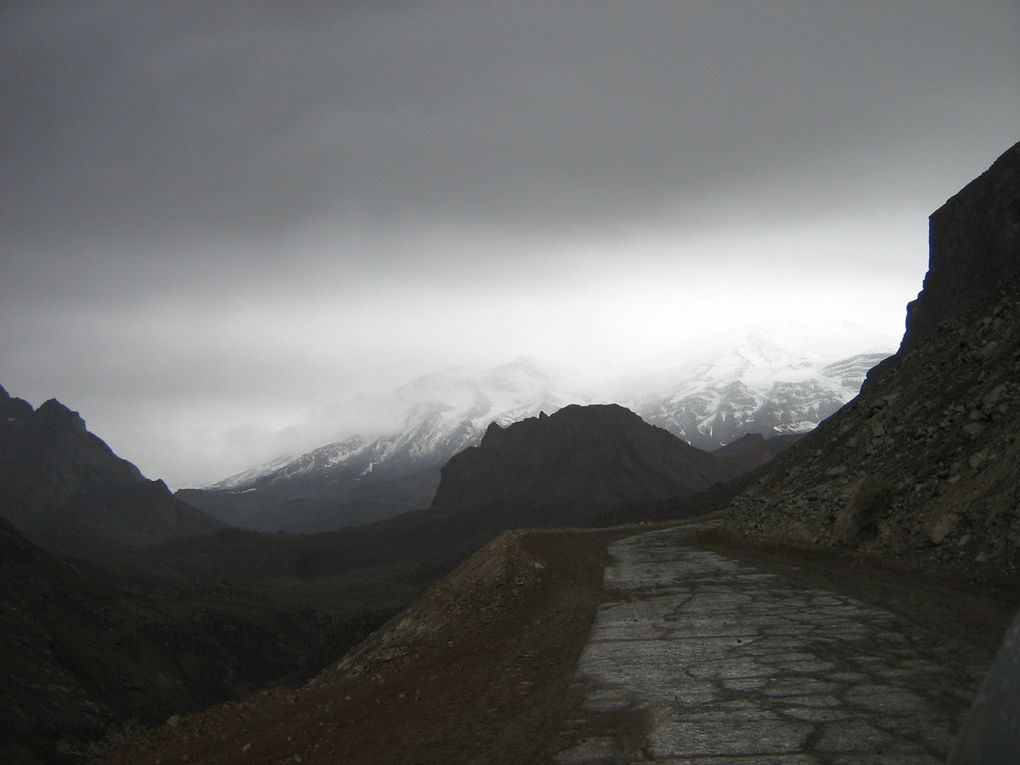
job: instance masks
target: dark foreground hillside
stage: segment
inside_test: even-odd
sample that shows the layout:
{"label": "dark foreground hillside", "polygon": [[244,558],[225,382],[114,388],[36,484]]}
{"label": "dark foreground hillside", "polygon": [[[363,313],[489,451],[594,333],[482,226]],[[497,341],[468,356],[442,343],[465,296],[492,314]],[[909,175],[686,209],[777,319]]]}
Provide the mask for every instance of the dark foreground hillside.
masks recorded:
{"label": "dark foreground hillside", "polygon": [[[224,583],[190,584],[160,582],[147,575],[106,569],[87,562],[60,559],[35,546],[9,525],[0,520],[0,761],[7,763],[78,761],[72,754],[87,751],[91,741],[126,727],[163,722],[172,713],[199,709],[222,700],[240,697],[271,682],[299,682],[355,643],[391,613],[367,609],[360,614],[315,609],[301,596],[290,600],[238,589]],[[120,584],[132,580],[145,585],[144,591]]]}
{"label": "dark foreground hillside", "polygon": [[568,707],[582,698],[572,679],[578,653],[588,631],[599,595],[606,544],[622,532],[547,532],[506,532],[475,555],[347,659],[308,686],[266,692],[195,715],[190,715],[106,753],[98,761],[111,763],[250,762],[391,763],[404,762],[541,762],[548,750],[550,734]]}

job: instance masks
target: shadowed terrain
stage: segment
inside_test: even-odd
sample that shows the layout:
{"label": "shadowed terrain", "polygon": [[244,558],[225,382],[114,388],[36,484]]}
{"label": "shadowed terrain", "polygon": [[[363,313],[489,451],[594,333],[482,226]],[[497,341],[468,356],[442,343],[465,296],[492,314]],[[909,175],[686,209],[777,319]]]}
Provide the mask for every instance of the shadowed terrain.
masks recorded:
{"label": "shadowed terrain", "polygon": [[[791,448],[731,487],[716,487],[715,500],[724,507],[725,533],[692,535],[685,531],[508,533],[494,541],[311,685],[216,708],[150,733],[107,755],[105,762],[173,762],[207,758],[225,762],[387,762],[420,761],[602,763],[755,756],[795,763],[942,762],[1017,603],[1017,384],[1020,306],[1016,280],[1020,144],[932,217],[932,264],[900,353],[875,371],[864,393]],[[485,444],[450,464],[444,478],[471,467],[469,480],[440,489],[433,509],[452,513],[477,502],[483,484],[509,493],[533,485],[574,501],[572,480],[530,483],[538,474],[483,462]],[[491,428],[488,448],[526,456],[535,441]],[[938,299],[943,280],[957,281],[966,301]],[[652,496],[628,509],[664,511],[670,501]],[[603,589],[595,586],[608,543],[613,543]],[[688,500],[703,508],[713,500],[710,490]],[[946,258],[972,263],[945,268]],[[272,734],[258,723],[272,719]]]}
{"label": "shadowed terrain", "polygon": [[[618,406],[571,407],[487,432],[481,443],[448,461],[431,508],[355,529],[307,536],[215,529],[107,449],[70,410],[52,401],[36,410],[3,394],[8,428],[4,466],[12,480],[4,511],[19,519],[21,496],[59,533],[63,519],[105,556],[115,550],[122,563],[113,568],[58,559],[3,525],[7,724],[14,733],[5,744],[12,757],[66,758],[131,713],[148,721],[243,693],[269,681],[298,681],[330,661],[311,683],[257,693],[189,715],[175,714],[158,730],[123,730],[93,750],[101,762],[522,762],[601,763],[758,756],[799,763],[942,762],[1017,603],[1020,530],[1017,460],[1020,297],[1016,272],[1020,144],[932,216],[932,265],[899,353],[875,370],[861,395],[791,447],[750,437],[715,455],[702,453]],[[711,512],[724,520],[721,533],[704,524],[648,532],[648,525],[583,531],[505,531],[511,527],[604,523]],[[149,487],[133,537],[97,533],[121,512],[115,489]],[[379,620],[452,572],[336,663],[332,661]],[[19,463],[18,438],[30,444],[37,462]],[[968,299],[947,298],[947,280]]]}

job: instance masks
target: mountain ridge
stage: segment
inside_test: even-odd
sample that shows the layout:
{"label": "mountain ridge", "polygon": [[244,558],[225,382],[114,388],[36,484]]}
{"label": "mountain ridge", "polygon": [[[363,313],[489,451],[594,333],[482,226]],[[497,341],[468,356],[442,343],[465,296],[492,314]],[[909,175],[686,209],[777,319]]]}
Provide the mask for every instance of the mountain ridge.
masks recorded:
{"label": "mountain ridge", "polygon": [[312,534],[270,533],[231,528],[200,537],[164,543],[146,550],[145,563],[161,571],[176,570],[201,579],[236,578],[241,581],[285,577],[312,579],[348,572],[374,570],[387,577],[388,567],[412,568],[415,581],[428,581],[446,572],[501,531],[518,527],[591,526],[622,502],[682,498],[736,475],[740,471],[723,460],[700,451],[616,405],[570,406],[555,414],[527,419],[504,428],[491,424],[484,446],[467,448],[448,462],[432,506],[359,526]]}
{"label": "mountain ridge", "polygon": [[[491,422],[505,425],[573,404],[623,403],[645,419],[704,450],[714,450],[751,432],[777,435],[806,432],[857,393],[868,369],[884,355],[872,352],[840,357],[845,350],[881,341],[865,333],[828,348],[801,329],[801,338],[783,343],[767,340],[767,333],[729,334],[742,340],[736,351],[693,354],[682,363],[659,361],[659,372],[638,374],[600,364],[596,372],[606,377],[597,385],[581,385],[561,370],[544,370],[538,362],[524,358],[477,373],[458,367],[423,376],[397,389],[393,395],[407,411],[403,425],[388,434],[372,439],[358,436],[328,444],[289,460],[282,458],[219,481],[204,489],[181,489],[176,496],[226,522],[258,530],[284,530],[309,533],[388,517],[429,505],[439,481],[439,468],[462,449],[478,444]],[[798,344],[808,347],[820,361],[797,349]]]}
{"label": "mountain ridge", "polygon": [[686,495],[737,476],[737,470],[711,455],[690,446],[663,429],[652,426],[624,407],[613,405],[569,405],[552,414],[526,419],[503,428],[493,422],[477,447],[469,447],[452,458],[442,469],[442,479],[432,504],[432,510],[449,511],[469,508],[474,512],[491,512],[498,508],[511,510],[521,525],[549,525],[540,522],[544,514],[554,512],[558,525],[583,525],[602,512],[625,501],[645,501]]}
{"label": "mountain ridge", "polygon": [[119,557],[126,549],[139,549],[152,543],[208,533],[224,527],[222,523],[173,497],[163,480],[148,481],[134,464],[117,456],[103,440],[89,431],[81,415],[52,398],[37,408],[0,390],[0,468],[0,514],[33,541],[51,550],[90,557]]}

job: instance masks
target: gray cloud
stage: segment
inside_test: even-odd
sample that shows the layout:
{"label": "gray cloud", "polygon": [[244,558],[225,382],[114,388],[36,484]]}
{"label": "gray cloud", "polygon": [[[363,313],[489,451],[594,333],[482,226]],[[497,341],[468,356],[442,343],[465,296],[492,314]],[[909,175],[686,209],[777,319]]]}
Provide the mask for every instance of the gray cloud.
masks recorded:
{"label": "gray cloud", "polygon": [[[8,12],[2,60],[9,113],[3,206],[5,230],[35,237],[148,238],[199,229],[257,238],[259,231],[315,216],[355,214],[385,223],[413,218],[488,219],[504,225],[559,225],[643,215],[746,187],[767,186],[797,165],[824,177],[828,166],[852,160],[854,174],[825,194],[835,204],[844,203],[855,181],[883,167],[892,151],[910,154],[966,133],[1000,141],[1020,67],[1015,51],[1016,5],[984,3],[981,11],[957,4],[735,3],[494,3],[341,4],[331,3],[106,3],[62,5],[28,3]],[[792,203],[819,202],[808,178]]]}
{"label": "gray cloud", "polygon": [[186,481],[204,457],[191,440],[189,461],[139,434],[174,419],[225,434],[215,446],[254,439],[244,428],[281,422],[355,391],[379,388],[447,363],[496,362],[506,352],[621,352],[624,334],[648,322],[648,344],[684,327],[692,306],[715,290],[726,307],[765,293],[794,308],[810,294],[867,306],[896,320],[924,270],[924,217],[1017,139],[1020,8],[1013,2],[590,2],[148,2],[105,0],[93,2],[6,2],[0,9],[0,269],[0,382],[29,399],[58,394],[116,436],[129,456],[144,452],[143,467]]}

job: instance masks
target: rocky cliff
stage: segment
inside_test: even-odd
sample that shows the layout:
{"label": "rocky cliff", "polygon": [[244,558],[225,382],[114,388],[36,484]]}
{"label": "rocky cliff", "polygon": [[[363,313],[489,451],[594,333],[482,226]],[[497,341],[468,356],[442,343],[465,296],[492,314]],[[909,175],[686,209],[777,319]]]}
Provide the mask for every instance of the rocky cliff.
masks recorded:
{"label": "rocky cliff", "polygon": [[984,173],[969,184],[929,217],[929,268],[921,293],[908,307],[908,324],[900,351],[901,355],[917,349],[936,332],[939,324],[985,306],[1006,294],[1016,294],[1020,288],[1020,148],[1020,142],[1008,150]]}
{"label": "rocky cliff", "polygon": [[860,396],[773,462],[757,482],[734,501],[728,529],[747,538],[832,547],[847,547],[885,558],[908,559],[921,566],[963,568],[968,575],[1015,580],[1020,559],[1020,362],[1020,239],[1020,144],[931,216],[930,266],[923,290],[909,310],[908,329],[899,352],[867,385]]}

